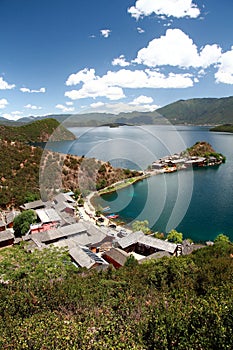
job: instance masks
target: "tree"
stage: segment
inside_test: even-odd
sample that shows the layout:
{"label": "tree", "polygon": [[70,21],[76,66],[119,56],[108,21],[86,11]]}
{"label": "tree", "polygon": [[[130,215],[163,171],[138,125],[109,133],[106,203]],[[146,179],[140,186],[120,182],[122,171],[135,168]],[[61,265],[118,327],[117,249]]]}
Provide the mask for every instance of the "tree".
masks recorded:
{"label": "tree", "polygon": [[167,236],[168,241],[175,243],[182,243],[183,239],[183,234],[178,232],[174,229],[170,231]]}
{"label": "tree", "polygon": [[220,242],[225,242],[229,243],[230,241],[229,237],[221,233],[222,234],[220,234],[216,237],[214,241],[215,243]]}
{"label": "tree", "polygon": [[14,232],[16,237],[20,237],[28,232],[29,229],[31,224],[35,223],[37,218],[36,212],[33,210],[27,210],[25,211],[24,211],[15,218],[13,222],[13,226]]}
{"label": "tree", "polygon": [[124,265],[124,266],[129,267],[133,267],[138,265],[138,262],[136,258],[131,254],[130,255],[127,259]]}
{"label": "tree", "polygon": [[150,234],[151,232],[150,228],[148,227],[149,223],[148,220],[140,221],[136,220],[136,221],[132,223],[132,228],[134,232],[137,231],[141,231],[145,234]]}

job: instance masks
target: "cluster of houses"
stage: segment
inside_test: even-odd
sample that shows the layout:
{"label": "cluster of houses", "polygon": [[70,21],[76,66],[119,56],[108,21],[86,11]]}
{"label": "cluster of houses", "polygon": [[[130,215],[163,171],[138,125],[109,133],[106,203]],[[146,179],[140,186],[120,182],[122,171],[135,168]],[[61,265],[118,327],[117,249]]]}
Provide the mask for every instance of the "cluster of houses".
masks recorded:
{"label": "cluster of houses", "polygon": [[203,157],[193,156],[185,156],[181,153],[182,154],[176,154],[169,156],[164,157],[159,159],[152,163],[151,168],[154,170],[160,170],[164,172],[171,172],[192,167],[197,167],[212,166],[221,164],[223,160],[223,156],[221,159],[221,155],[217,158],[214,156]]}
{"label": "cluster of houses", "polygon": [[140,231],[136,232],[128,232],[117,227],[113,228],[109,227],[100,227],[92,222],[78,218],[76,214],[76,202],[72,197],[72,193],[60,193],[50,202],[43,202],[40,200],[24,204],[20,207],[21,211],[30,209],[34,210],[37,215],[37,223],[30,226],[29,231],[21,238],[15,238],[13,228],[13,224],[14,218],[21,212],[17,211],[13,211],[1,214],[0,221],[0,248],[17,244],[21,241],[27,242],[26,249],[30,252],[36,249],[43,249],[51,245],[61,248],[66,247],[73,262],[77,267],[105,269],[111,264],[116,268],[123,266],[128,258],[132,255],[137,259],[139,263],[149,259],[160,258],[164,256],[172,257],[182,254],[182,246],[155,238],[147,235]]}

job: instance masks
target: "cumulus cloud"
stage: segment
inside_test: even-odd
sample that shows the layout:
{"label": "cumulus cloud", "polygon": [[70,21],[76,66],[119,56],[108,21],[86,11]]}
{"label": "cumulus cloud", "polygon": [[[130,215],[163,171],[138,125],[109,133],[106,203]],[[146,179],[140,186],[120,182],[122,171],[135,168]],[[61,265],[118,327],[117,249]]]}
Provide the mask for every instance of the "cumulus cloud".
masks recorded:
{"label": "cumulus cloud", "polygon": [[141,28],[142,27],[137,27],[137,30],[139,34],[141,34],[145,32],[146,31]]}
{"label": "cumulus cloud", "polygon": [[159,108],[160,106],[153,104],[133,104],[132,102],[126,103],[119,102],[117,103],[103,103],[101,102],[90,104],[91,110],[85,109],[85,113],[90,112],[105,113],[118,114],[122,112],[128,113],[136,111],[141,112],[150,112],[155,110]]}
{"label": "cumulus cloud", "polygon": [[20,91],[24,93],[45,93],[46,91],[47,90],[43,87],[37,90],[33,89],[29,89],[29,88],[22,87],[21,89],[20,87]]}
{"label": "cumulus cloud", "polygon": [[23,107],[25,108],[34,110],[38,110],[43,108],[35,105],[28,104]]}
{"label": "cumulus cloud", "polygon": [[74,111],[74,107],[68,107],[64,105],[60,104],[58,104],[55,106],[58,110],[59,108],[62,112],[66,113],[67,112],[73,112]]}
{"label": "cumulus cloud", "polygon": [[71,101],[69,101],[67,102],[66,103],[67,106],[72,106],[73,104],[73,102]]}
{"label": "cumulus cloud", "polygon": [[3,117],[10,120],[17,120],[23,117],[22,116],[21,114],[23,113],[19,112],[18,114],[14,114],[16,113],[14,112],[10,113],[6,113],[2,114],[2,118]]}
{"label": "cumulus cloud", "polygon": [[[102,77],[95,75],[95,70],[91,69],[89,71],[85,69],[85,74],[81,71],[77,73],[70,76],[67,81],[70,85],[70,81],[77,84],[83,83],[82,87],[77,90],[66,91],[65,96],[73,100],[76,100],[86,98],[90,98],[105,97],[111,100],[118,100],[124,98],[125,96],[123,89],[124,88],[184,88],[194,86],[191,74],[180,74],[170,73],[166,75],[156,70],[151,69],[139,70],[120,69],[119,71],[109,71],[104,75]],[[90,79],[86,79],[87,75]],[[72,79],[69,78],[72,76]]]}
{"label": "cumulus cloud", "polygon": [[161,38],[156,38],[149,42],[148,46],[138,51],[137,57],[133,62],[140,64],[143,64],[149,67],[163,66],[165,65],[176,66],[182,68],[196,67],[201,67],[205,68],[217,62],[221,55],[221,48],[215,44],[211,45],[207,45],[202,48],[199,53],[196,45],[191,38],[180,29],[168,29],[165,35],[160,37]]}
{"label": "cumulus cloud", "polygon": [[148,104],[151,104],[153,102],[153,98],[146,96],[142,95],[136,98],[131,102],[129,103],[132,105]]}
{"label": "cumulus cloud", "polygon": [[135,5],[128,9],[128,13],[137,20],[145,16],[148,16],[154,13],[159,16],[173,17],[180,18],[185,17],[196,18],[200,15],[200,11],[196,4],[193,3],[192,0],[136,0]]}
{"label": "cumulus cloud", "polygon": [[108,38],[111,32],[111,30],[107,29],[104,29],[100,30],[101,35],[105,38]]}
{"label": "cumulus cloud", "polygon": [[118,66],[125,67],[130,65],[130,63],[126,61],[124,55],[120,55],[117,59],[116,57],[112,62],[112,65],[115,66],[120,65]]}
{"label": "cumulus cloud", "polygon": [[103,107],[105,104],[102,102],[98,102],[90,104],[91,109],[92,108],[96,108]]}
{"label": "cumulus cloud", "polygon": [[76,85],[82,82],[84,83],[92,80],[95,79],[95,71],[94,69],[90,69],[86,68],[74,74],[71,74],[68,78],[66,82],[66,85],[69,86]]}
{"label": "cumulus cloud", "polygon": [[218,70],[215,74],[216,82],[218,83],[233,84],[233,46],[232,46],[230,51],[228,51],[222,54],[221,58],[219,60],[220,66],[219,64]]}
{"label": "cumulus cloud", "polygon": [[1,98],[3,99],[0,99],[0,109],[2,109],[6,108],[7,104],[8,106],[8,102],[5,98]]}
{"label": "cumulus cloud", "polygon": [[13,89],[15,86],[15,84],[10,84],[5,81],[1,76],[0,79],[0,90],[2,90]]}

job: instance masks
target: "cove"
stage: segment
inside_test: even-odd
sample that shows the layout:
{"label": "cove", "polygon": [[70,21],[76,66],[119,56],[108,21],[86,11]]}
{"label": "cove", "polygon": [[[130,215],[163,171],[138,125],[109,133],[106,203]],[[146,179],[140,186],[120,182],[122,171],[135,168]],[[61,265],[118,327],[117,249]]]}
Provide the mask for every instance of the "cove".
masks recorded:
{"label": "cove", "polygon": [[151,227],[155,231],[167,232],[170,228],[174,228],[183,233],[184,237],[189,237],[196,241],[212,240],[220,233],[227,234],[233,241],[233,135],[219,132],[214,133],[210,132],[208,127],[192,126],[152,126],[143,126],[145,127],[123,126],[116,128],[103,127],[95,128],[69,128],[78,138],[75,142],[51,143],[47,147],[57,151],[101,159],[105,161],[109,161],[115,166],[134,169],[144,169],[155,160],[161,157],[181,151],[199,141],[205,141],[210,143],[216,151],[226,155],[226,163],[216,167],[198,169],[191,172],[185,171],[169,174],[165,174],[154,176],[111,194],[107,194],[98,200],[102,207],[110,206],[112,212],[119,214],[120,218],[126,222],[131,223],[134,219],[141,220],[148,219]]}

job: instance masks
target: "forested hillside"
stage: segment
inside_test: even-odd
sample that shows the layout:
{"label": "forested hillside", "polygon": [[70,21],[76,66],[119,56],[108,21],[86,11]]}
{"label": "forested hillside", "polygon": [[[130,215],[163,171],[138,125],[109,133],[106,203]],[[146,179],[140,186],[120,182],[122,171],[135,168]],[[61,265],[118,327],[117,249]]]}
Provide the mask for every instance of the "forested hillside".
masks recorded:
{"label": "forested hillside", "polygon": [[231,243],[219,242],[213,246],[200,249],[192,255],[154,260],[140,265],[131,259],[126,262],[126,266],[118,270],[97,271],[75,270],[66,253],[48,249],[29,254],[20,246],[0,250],[0,348],[12,350],[66,349],[75,350],[169,350],[173,349],[184,350],[225,350],[233,348],[233,248]]}
{"label": "forested hillside", "polygon": [[233,124],[226,124],[222,125],[219,125],[210,129],[210,131],[217,132],[224,132],[233,133]]}
{"label": "forested hillside", "polygon": [[0,125],[0,139],[3,140],[13,141],[32,142],[47,142],[50,138],[52,134],[52,138],[51,141],[66,140],[74,140],[75,136],[56,120],[51,118],[46,118],[48,119],[38,120],[24,125],[18,126],[12,126]]}
{"label": "forested hillside", "polygon": [[184,100],[182,100],[175,102],[157,110],[157,112],[161,114],[173,124],[212,124],[212,125],[216,124],[233,123],[233,97],[219,98],[199,98]]}
{"label": "forested hillside", "polygon": [[57,153],[49,151],[43,151],[42,148],[30,146],[22,142],[0,140],[0,208],[4,209],[7,207],[17,207],[25,202],[39,198],[42,193],[45,200],[53,194],[55,188],[67,190],[73,190],[80,189],[84,191],[90,191],[103,188],[123,179],[138,175],[139,173],[118,168],[114,168],[108,163],[97,160],[93,158],[90,159],[82,157]]}

